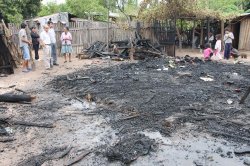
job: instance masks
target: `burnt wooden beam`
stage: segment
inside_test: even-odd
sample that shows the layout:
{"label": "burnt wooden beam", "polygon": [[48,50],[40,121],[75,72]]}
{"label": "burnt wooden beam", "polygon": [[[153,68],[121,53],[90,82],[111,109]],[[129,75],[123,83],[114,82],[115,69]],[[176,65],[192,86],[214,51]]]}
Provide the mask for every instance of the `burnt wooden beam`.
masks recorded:
{"label": "burnt wooden beam", "polygon": [[250,93],[250,86],[249,86],[246,92],[241,99],[239,103],[242,104],[243,104],[246,99]]}

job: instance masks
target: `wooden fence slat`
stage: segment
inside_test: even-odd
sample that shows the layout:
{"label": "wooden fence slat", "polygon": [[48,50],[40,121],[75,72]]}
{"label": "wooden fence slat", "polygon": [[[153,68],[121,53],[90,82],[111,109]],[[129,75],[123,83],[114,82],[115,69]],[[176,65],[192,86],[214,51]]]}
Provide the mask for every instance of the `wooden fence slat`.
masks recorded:
{"label": "wooden fence slat", "polygon": [[[89,47],[90,45],[96,41],[99,41],[106,42],[107,34],[107,23],[99,22],[82,21],[78,21],[76,22],[70,22],[69,25],[70,32],[72,35],[73,41],[72,39],[72,44],[73,50],[75,54],[79,53],[82,49]],[[135,35],[136,27],[135,27],[131,30],[125,30],[121,28],[114,24],[110,24],[109,36],[110,40],[115,41],[124,40],[129,39],[131,32],[133,36]],[[60,37],[63,30],[64,25],[62,23],[58,23],[54,25],[56,36],[58,49],[60,49],[61,44]],[[17,44],[18,42],[18,33],[20,29],[20,25],[12,24],[8,24],[9,28],[11,31],[13,35],[13,39]],[[146,29],[142,29],[141,32],[142,32],[144,37],[152,39],[154,35],[153,35],[151,27]]]}

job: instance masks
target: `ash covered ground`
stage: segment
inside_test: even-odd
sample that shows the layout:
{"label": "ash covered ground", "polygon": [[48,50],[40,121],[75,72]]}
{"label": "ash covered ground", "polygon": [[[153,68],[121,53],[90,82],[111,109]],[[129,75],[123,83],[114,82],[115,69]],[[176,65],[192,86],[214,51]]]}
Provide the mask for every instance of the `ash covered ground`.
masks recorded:
{"label": "ash covered ground", "polygon": [[158,131],[164,135],[169,136],[184,127],[186,123],[191,123],[196,126],[196,132],[205,132],[217,137],[221,137],[226,139],[248,144],[250,141],[250,97],[248,97],[244,104],[239,104],[239,100],[243,95],[250,84],[250,67],[242,64],[228,64],[216,62],[204,62],[197,58],[184,57],[186,58],[164,58],[148,59],[135,63],[125,63],[118,65],[105,68],[94,68],[87,70],[82,70],[63,76],[59,76],[48,84],[66,96],[71,97],[75,97],[79,100],[90,100],[96,102],[98,106],[97,110],[90,112],[84,112],[89,115],[99,114],[108,119],[108,123],[117,131],[116,135],[121,138],[120,142],[116,145],[112,147],[105,147],[105,155],[111,160],[119,160],[125,163],[129,163],[137,158],[141,155],[145,155],[154,150],[154,142],[147,137],[139,134],[143,130]]}

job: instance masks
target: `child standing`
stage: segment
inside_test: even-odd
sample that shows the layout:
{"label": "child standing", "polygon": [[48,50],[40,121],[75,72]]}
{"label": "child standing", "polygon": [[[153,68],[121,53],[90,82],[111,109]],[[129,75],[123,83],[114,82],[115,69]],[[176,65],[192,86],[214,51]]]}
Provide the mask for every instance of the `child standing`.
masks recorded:
{"label": "child standing", "polygon": [[205,48],[203,52],[204,58],[206,60],[210,60],[213,55],[213,49],[212,51],[211,46],[208,42],[205,46]]}
{"label": "child standing", "polygon": [[230,57],[230,53],[232,45],[232,40],[233,42],[234,36],[233,34],[230,30],[230,28],[225,28],[225,33],[224,38],[225,46],[224,55],[224,59],[227,59],[227,61]]}
{"label": "child standing", "polygon": [[214,60],[222,60],[221,49],[222,45],[221,36],[222,35],[218,34],[216,36],[216,41],[214,55],[215,53]]}

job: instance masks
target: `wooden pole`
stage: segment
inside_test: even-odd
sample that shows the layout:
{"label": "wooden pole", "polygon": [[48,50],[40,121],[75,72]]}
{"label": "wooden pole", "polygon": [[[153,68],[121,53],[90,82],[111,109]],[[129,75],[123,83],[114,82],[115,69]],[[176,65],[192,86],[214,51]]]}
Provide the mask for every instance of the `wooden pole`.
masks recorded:
{"label": "wooden pole", "polygon": [[200,45],[203,45],[204,43],[204,36],[203,35],[204,31],[203,26],[203,19],[201,22],[201,28],[200,41]]}
{"label": "wooden pole", "polygon": [[224,22],[225,21],[221,20],[221,36],[222,38],[221,42],[222,40],[221,47],[223,51],[224,49],[224,44],[223,40],[224,34]]}
{"label": "wooden pole", "polygon": [[107,6],[108,10],[107,19],[107,42],[106,40],[107,44],[107,51],[109,51],[109,0],[107,0]]}
{"label": "wooden pole", "polygon": [[176,25],[176,33],[178,37],[179,43],[179,48],[182,49],[182,40],[180,31],[178,27]]}
{"label": "wooden pole", "polygon": [[192,38],[192,49],[196,48],[195,47],[195,38],[194,40],[195,36],[195,32],[196,24],[195,19],[193,24],[195,25],[193,25]]}
{"label": "wooden pole", "polygon": [[209,43],[209,37],[210,25],[210,21],[208,17],[207,19],[207,32],[206,36],[207,38],[206,43]]}
{"label": "wooden pole", "polygon": [[242,98],[241,99],[239,103],[242,104],[243,104],[245,100],[248,96],[250,93],[250,88],[249,86],[246,92]]}

